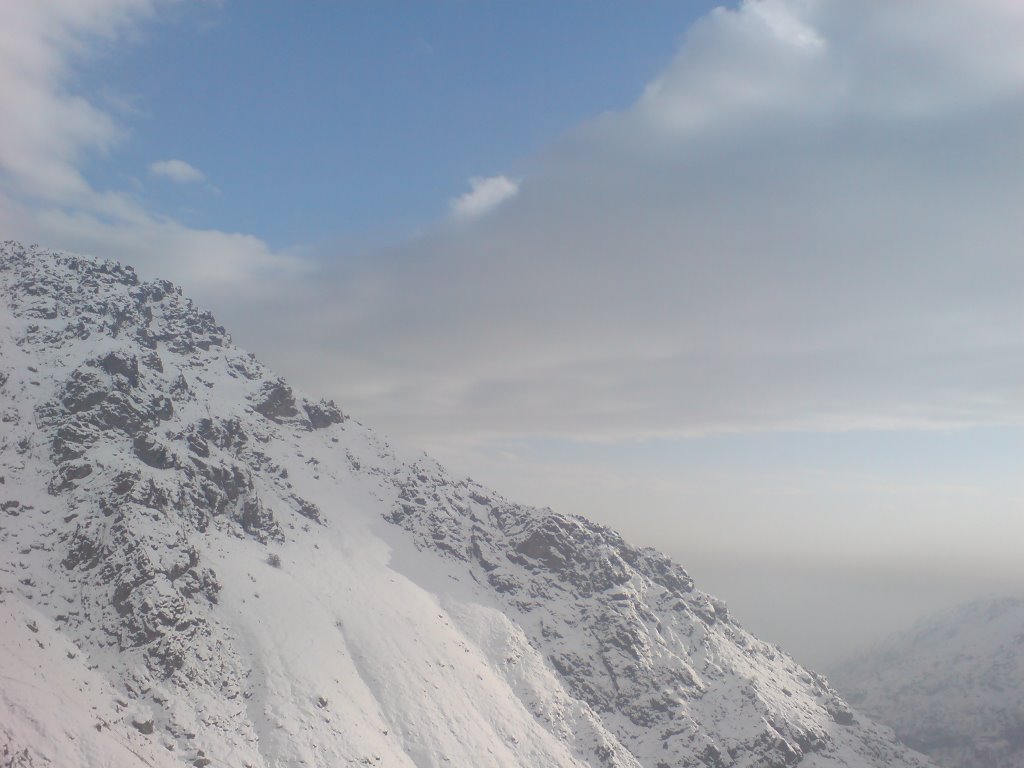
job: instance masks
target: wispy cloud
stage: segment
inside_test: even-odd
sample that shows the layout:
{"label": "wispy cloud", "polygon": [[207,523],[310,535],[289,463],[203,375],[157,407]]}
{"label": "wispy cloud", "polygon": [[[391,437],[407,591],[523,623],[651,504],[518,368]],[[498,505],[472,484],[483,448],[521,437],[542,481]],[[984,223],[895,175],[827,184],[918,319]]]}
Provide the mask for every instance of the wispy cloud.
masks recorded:
{"label": "wispy cloud", "polygon": [[175,182],[184,184],[205,181],[204,173],[187,162],[177,159],[154,161],[148,165],[148,170],[151,175],[162,177]]}
{"label": "wispy cloud", "polygon": [[519,190],[519,182],[502,175],[488,177],[473,177],[469,179],[470,190],[449,202],[452,214],[455,218],[464,220],[476,218],[485,214],[494,209],[517,194]]}
{"label": "wispy cloud", "polygon": [[[179,279],[200,290],[300,269],[302,265],[290,254],[273,251],[257,237],[245,234],[196,229],[145,208],[126,190],[97,190],[82,172],[88,158],[113,152],[127,132],[108,108],[92,102],[74,89],[73,69],[115,41],[131,37],[156,16],[161,4],[155,0],[67,0],[42,4],[33,0],[10,0],[4,7],[4,24],[0,26],[0,165],[0,224],[6,236],[37,241],[53,246],[86,251],[129,261],[147,272]],[[203,180],[202,172],[178,159],[153,163],[150,172],[181,183]]]}
{"label": "wispy cloud", "polygon": [[84,152],[108,152],[124,134],[110,115],[66,88],[74,61],[81,59],[92,45],[108,43],[153,14],[153,4],[145,0],[88,0],[84,2],[38,3],[27,0],[13,0],[5,5],[4,24],[0,26],[0,89],[5,93],[0,108],[0,166],[8,186],[37,199],[79,202],[92,198],[92,191],[78,168]]}

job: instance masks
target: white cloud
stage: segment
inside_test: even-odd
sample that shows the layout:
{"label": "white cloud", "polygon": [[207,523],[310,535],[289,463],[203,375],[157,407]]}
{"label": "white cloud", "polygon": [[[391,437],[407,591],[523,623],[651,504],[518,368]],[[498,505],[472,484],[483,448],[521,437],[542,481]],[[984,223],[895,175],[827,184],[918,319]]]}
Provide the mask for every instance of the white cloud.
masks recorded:
{"label": "white cloud", "polygon": [[111,40],[153,13],[153,4],[147,0],[89,0],[40,3],[29,0],[13,0],[5,5],[4,23],[0,28],[0,89],[5,94],[0,107],[0,165],[7,183],[25,194],[43,199],[82,200],[92,193],[76,167],[84,152],[107,152],[123,134],[111,117],[80,97],[68,92],[66,85],[74,60],[83,55],[94,42]]}
{"label": "white cloud", "polygon": [[488,177],[473,177],[469,179],[470,190],[462,195],[449,201],[452,214],[455,218],[464,220],[476,218],[494,209],[517,194],[519,190],[519,182],[502,175]]}
{"label": "white cloud", "polygon": [[178,183],[191,183],[203,181],[206,177],[201,171],[185,161],[177,159],[170,159],[150,163],[148,169],[150,174],[162,177]]}
{"label": "white cloud", "polygon": [[[10,0],[4,6],[4,24],[0,26],[0,148],[0,222],[6,237],[34,240],[52,246],[121,259],[140,267],[143,273],[164,276],[184,282],[194,293],[237,285],[241,281],[301,271],[303,264],[291,254],[274,252],[264,243],[252,235],[191,228],[175,220],[149,211],[123,190],[96,190],[81,172],[86,157],[111,153],[127,132],[110,113],[73,91],[73,69],[97,51],[137,33],[143,23],[154,17],[161,4],[156,0]],[[178,159],[152,164],[150,171],[180,182],[201,180],[201,172]]]}

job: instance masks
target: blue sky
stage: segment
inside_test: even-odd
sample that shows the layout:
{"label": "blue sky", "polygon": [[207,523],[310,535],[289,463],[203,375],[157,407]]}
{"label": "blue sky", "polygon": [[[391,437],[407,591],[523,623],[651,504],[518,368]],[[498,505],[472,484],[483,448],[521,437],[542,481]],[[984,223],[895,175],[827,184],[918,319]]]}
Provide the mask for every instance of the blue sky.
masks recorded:
{"label": "blue sky", "polygon": [[819,665],[931,608],[990,591],[1024,591],[1019,542],[1024,539],[1024,234],[1018,222],[1024,191],[1023,5],[1011,0],[832,0],[750,0],[711,10],[711,3],[318,3],[164,0],[11,0],[0,33],[0,228],[6,236],[124,260],[146,275],[173,278],[232,329],[235,339],[309,392],[324,394],[398,442],[425,450],[515,499],[590,516],[671,553],[754,629]]}
{"label": "blue sky", "polygon": [[192,225],[256,233],[276,249],[340,238],[388,242],[428,228],[447,213],[448,200],[464,191],[468,177],[523,173],[530,157],[566,130],[602,111],[628,107],[643,84],[668,64],[688,23],[711,8],[712,3],[647,2],[633,5],[579,2],[549,3],[262,3],[191,4],[169,10],[168,18],[142,26],[138,42],[119,42],[84,71],[84,88],[101,100],[115,94],[139,110],[128,116],[130,135],[115,154],[96,163],[89,175],[98,186],[121,186],[125,177],[141,177],[152,157],[180,157],[205,172],[210,184],[184,187],[147,184],[142,194],[151,205]]}

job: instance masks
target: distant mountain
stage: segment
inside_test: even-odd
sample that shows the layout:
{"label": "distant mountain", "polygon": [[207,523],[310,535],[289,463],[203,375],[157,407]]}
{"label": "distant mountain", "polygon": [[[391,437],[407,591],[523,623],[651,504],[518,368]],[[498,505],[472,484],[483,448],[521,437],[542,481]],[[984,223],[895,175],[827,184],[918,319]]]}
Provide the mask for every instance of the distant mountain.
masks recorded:
{"label": "distant mountain", "polygon": [[0,768],[164,767],[429,766],[462,768],[571,766],[764,768],[768,766],[924,768],[930,763],[899,745],[891,732],[852,711],[823,678],[743,630],[720,601],[696,589],[685,571],[656,550],[632,548],[612,531],[583,519],[514,504],[423,457],[403,457],[332,403],[305,398],[232,343],[226,331],[167,282],[141,282],[129,267],[7,242],[0,253]]}
{"label": "distant mountain", "polygon": [[907,632],[836,668],[830,676],[841,692],[866,713],[893,727],[903,742],[927,754],[947,768],[1024,768],[1024,599],[1003,598],[973,602],[925,620]]}

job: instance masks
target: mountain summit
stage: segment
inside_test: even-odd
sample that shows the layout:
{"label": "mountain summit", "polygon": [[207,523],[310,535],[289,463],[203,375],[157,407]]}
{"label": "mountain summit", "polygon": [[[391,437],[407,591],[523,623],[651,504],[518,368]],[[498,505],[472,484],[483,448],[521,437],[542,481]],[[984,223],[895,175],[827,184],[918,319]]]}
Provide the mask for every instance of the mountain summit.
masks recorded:
{"label": "mountain summit", "polygon": [[685,571],[659,552],[629,546],[615,532],[580,518],[514,504],[424,457],[404,457],[332,403],[304,397],[231,342],[225,330],[166,281],[142,282],[128,266],[6,242],[0,253],[0,767],[142,766],[272,768],[288,766],[551,766],[760,768],[785,765],[907,768],[931,765],[896,742],[892,733],[849,708],[824,679],[742,629],[720,601],[696,589]]}

